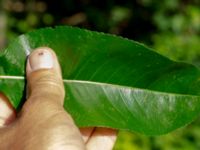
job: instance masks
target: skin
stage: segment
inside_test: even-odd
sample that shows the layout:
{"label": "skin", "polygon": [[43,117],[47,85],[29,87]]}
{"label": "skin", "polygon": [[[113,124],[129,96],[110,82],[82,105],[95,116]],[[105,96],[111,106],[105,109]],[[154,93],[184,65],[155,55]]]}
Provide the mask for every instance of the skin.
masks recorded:
{"label": "skin", "polygon": [[6,97],[2,94],[0,94],[0,149],[3,150],[65,150],[102,150],[111,150],[116,140],[116,131],[111,129],[101,128],[86,128],[78,129],[70,115],[63,109],[63,104],[65,93],[59,64],[55,54],[50,48],[44,47],[36,49],[28,58],[26,70],[27,80],[27,99],[20,113],[16,114],[15,110],[14,110]]}

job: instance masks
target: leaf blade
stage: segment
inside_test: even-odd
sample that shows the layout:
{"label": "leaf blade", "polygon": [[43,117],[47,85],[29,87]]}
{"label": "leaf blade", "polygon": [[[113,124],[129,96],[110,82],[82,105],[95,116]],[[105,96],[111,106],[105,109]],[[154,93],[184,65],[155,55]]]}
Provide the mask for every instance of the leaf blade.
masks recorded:
{"label": "leaf blade", "polygon": [[[69,82],[65,85],[70,92],[68,96],[68,101],[65,101],[65,108],[75,117],[80,117],[76,121],[77,125],[84,126],[90,123],[89,126],[97,125],[132,131],[136,131],[142,133],[150,135],[164,134],[173,130],[176,125],[176,129],[177,128],[192,121],[200,111],[199,107],[199,97],[197,96],[177,94],[165,93],[147,90],[116,85],[112,85],[92,82],[76,81],[74,80],[73,82]],[[84,105],[85,110],[81,111],[80,107]],[[103,116],[101,110],[105,110],[106,106],[106,111]],[[78,110],[76,110],[72,107],[75,105],[81,105],[75,108]],[[90,93],[98,93],[94,99],[94,94]],[[104,116],[99,121],[98,118]],[[95,119],[94,116],[100,116]],[[123,110],[120,106],[124,106]],[[79,116],[77,113],[79,110]],[[87,118],[83,117],[87,115]],[[109,117],[112,116],[113,118]]]}
{"label": "leaf blade", "polygon": [[[65,87],[68,95],[65,100],[65,107],[72,115],[79,126],[104,126],[121,129],[141,132],[141,133],[154,135],[166,133],[186,124],[192,121],[199,113],[199,94],[200,89],[199,84],[200,70],[191,65],[172,61],[154,52],[150,49],[136,42],[114,36],[68,27],[58,27],[55,29],[44,29],[29,33],[21,36],[0,54],[0,63],[1,61],[0,72],[0,76],[24,76],[24,69],[26,57],[33,49],[42,46],[48,46],[54,49],[58,56],[63,72],[63,76],[66,81]],[[17,108],[23,98],[24,91],[23,91],[25,80],[18,80],[4,79],[0,78],[0,90],[4,92],[11,100],[12,104]],[[68,82],[71,80],[79,80],[76,82]],[[16,91],[10,90],[15,88]],[[83,99],[84,103],[80,100]]]}

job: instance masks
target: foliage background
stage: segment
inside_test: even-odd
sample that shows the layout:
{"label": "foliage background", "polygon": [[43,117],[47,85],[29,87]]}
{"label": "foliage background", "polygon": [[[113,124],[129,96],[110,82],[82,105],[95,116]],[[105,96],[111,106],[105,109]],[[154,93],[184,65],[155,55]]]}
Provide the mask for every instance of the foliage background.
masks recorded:
{"label": "foliage background", "polygon": [[[198,0],[125,0],[63,0],[56,1],[50,0],[0,0],[0,48],[6,47],[7,44],[20,34],[28,32],[35,29],[48,26],[65,25],[77,26],[82,28],[119,35],[141,42],[153,48],[158,52],[175,60],[190,62],[200,67],[200,1]],[[114,150],[196,150],[200,149],[200,119],[198,119],[188,126],[173,132],[169,134],[157,137],[149,137],[135,133],[119,132],[119,137],[115,146]]]}

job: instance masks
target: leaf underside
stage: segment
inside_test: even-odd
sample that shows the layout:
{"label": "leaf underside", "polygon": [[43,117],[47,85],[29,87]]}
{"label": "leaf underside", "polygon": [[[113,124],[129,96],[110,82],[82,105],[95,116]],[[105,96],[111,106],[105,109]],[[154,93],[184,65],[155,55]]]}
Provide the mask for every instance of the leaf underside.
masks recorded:
{"label": "leaf underside", "polygon": [[173,61],[156,53],[150,49],[136,42],[123,38],[76,28],[68,27],[56,27],[55,29],[47,28],[34,31],[26,34],[19,37],[9,45],[7,49],[0,51],[0,90],[8,97],[15,108],[20,108],[25,98],[25,79],[23,79],[25,74],[24,70],[27,55],[33,50],[38,47],[47,46],[55,50],[61,65],[66,93],[65,102],[64,107],[72,116],[79,127],[97,126],[114,128],[122,130],[135,131],[149,135],[158,135],[167,133],[189,123],[200,114],[200,73],[199,69],[192,65]]}

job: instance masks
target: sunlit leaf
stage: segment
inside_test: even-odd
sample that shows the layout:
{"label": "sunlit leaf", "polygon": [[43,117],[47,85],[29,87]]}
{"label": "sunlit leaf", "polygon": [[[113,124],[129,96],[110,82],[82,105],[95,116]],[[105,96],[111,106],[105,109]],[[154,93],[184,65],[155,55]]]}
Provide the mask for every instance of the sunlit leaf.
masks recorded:
{"label": "sunlit leaf", "polygon": [[65,109],[70,112],[78,126],[82,127],[91,126],[99,126],[115,128],[123,130],[133,131],[153,135],[164,134],[189,123],[200,114],[200,73],[199,69],[192,65],[172,61],[156,53],[150,49],[136,42],[119,37],[70,27],[58,27],[54,29],[48,28],[34,31],[19,37],[0,53],[0,91],[6,94],[15,108],[19,108],[25,97],[25,67],[26,57],[33,49],[43,46],[48,46],[55,50],[61,65],[66,92],[65,104],[64,105]]}

